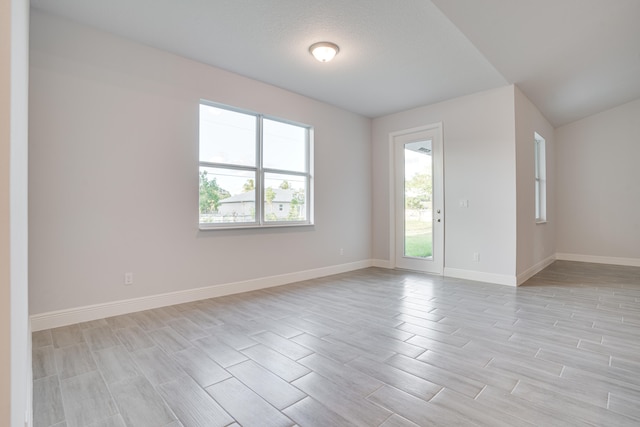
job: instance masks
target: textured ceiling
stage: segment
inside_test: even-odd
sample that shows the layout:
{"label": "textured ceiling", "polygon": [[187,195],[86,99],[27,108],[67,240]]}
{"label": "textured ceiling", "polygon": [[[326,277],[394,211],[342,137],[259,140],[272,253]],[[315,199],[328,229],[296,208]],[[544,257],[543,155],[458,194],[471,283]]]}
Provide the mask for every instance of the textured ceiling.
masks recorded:
{"label": "textured ceiling", "polygon": [[[640,97],[640,1],[632,0],[329,0],[31,0],[33,7],[105,30],[139,42],[290,90],[369,117],[376,117],[516,82],[554,125],[559,125]],[[336,42],[342,49],[334,61],[324,64],[316,62],[307,50],[312,43],[324,40]]]}
{"label": "textured ceiling", "polygon": [[517,84],[555,127],[576,120],[635,99],[640,98],[640,0],[432,0],[461,31],[462,31],[509,82]]}

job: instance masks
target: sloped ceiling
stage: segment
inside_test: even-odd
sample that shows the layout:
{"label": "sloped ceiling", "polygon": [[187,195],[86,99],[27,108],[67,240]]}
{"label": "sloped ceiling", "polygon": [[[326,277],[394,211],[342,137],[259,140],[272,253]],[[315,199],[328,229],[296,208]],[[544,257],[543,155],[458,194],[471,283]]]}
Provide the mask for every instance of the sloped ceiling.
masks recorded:
{"label": "sloped ceiling", "polygon": [[517,84],[554,126],[562,125],[630,101],[640,97],[640,0],[432,0],[443,12],[473,43],[490,63],[511,83]]}
{"label": "sloped ceiling", "polygon": [[[376,117],[516,82],[554,126],[558,126],[640,97],[640,1],[632,0],[322,0],[31,0],[34,8],[92,26],[133,40],[302,94],[369,117]],[[336,42],[341,51],[334,61],[324,64],[316,62],[307,50],[312,43],[326,40]]]}

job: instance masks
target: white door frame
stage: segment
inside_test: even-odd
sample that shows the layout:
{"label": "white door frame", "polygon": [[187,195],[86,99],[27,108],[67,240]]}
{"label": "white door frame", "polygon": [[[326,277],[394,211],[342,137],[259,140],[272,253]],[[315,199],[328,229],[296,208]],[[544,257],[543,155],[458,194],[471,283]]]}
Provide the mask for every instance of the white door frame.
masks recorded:
{"label": "white door frame", "polygon": [[[443,275],[444,266],[444,223],[445,219],[444,204],[444,153],[443,122],[439,122],[431,124],[389,133],[389,238],[390,268],[396,268],[396,182],[395,183],[396,162],[394,144],[396,137],[425,131],[435,131],[440,141],[440,147],[442,151],[440,155],[441,162],[434,161],[434,176],[441,176],[439,184],[434,178],[434,192],[439,191],[441,195],[441,202],[442,206],[438,207],[434,206],[434,212],[437,208],[441,210],[440,216],[441,220],[439,248],[436,248],[435,229],[434,230],[433,250],[434,262],[438,264],[439,268],[431,273]],[[439,259],[436,260],[437,252],[439,253]]]}

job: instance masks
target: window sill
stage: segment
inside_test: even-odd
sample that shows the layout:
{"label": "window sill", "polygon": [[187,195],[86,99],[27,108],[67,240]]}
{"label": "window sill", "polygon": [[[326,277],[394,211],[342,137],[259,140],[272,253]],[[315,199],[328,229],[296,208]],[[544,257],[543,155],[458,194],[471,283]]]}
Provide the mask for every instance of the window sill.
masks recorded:
{"label": "window sill", "polygon": [[536,225],[546,224],[547,222],[547,220],[536,220]]}
{"label": "window sill", "polygon": [[233,225],[235,224],[225,225],[208,226],[205,224],[199,224],[199,231],[212,231],[235,230],[250,229],[254,230],[265,229],[284,228],[301,227],[312,227],[314,223],[287,223],[269,224],[259,225],[255,224],[245,225]]}

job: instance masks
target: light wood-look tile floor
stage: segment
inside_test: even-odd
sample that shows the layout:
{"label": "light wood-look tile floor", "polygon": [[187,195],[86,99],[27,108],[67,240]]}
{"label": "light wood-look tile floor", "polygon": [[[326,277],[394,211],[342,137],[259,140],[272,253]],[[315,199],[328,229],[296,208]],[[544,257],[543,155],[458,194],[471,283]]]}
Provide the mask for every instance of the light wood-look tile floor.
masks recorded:
{"label": "light wood-look tile floor", "polygon": [[431,426],[478,425],[489,426],[640,426],[640,269],[558,261],[521,287],[516,288],[413,273],[373,268],[260,291],[168,307],[33,333],[34,427],[181,426]]}

